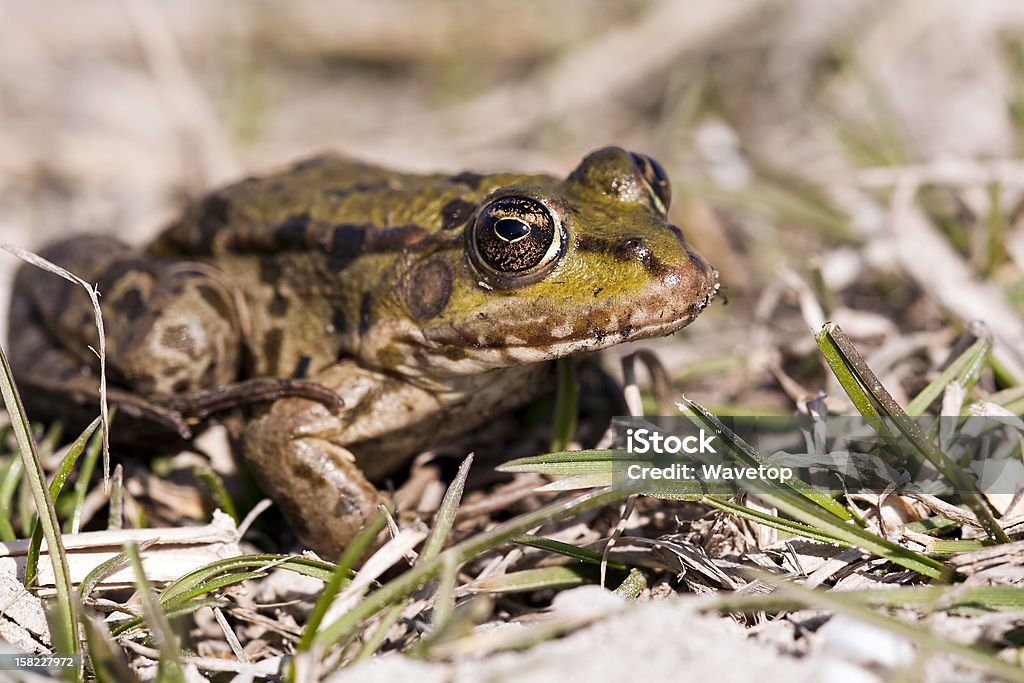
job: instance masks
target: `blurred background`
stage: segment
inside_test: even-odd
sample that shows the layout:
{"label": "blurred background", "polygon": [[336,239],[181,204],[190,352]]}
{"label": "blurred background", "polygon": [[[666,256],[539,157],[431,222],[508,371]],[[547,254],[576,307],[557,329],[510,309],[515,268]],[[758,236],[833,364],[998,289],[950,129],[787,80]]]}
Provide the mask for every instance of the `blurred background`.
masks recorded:
{"label": "blurred background", "polygon": [[[962,3],[955,0],[622,0],[519,0],[299,0],[91,0],[0,0],[0,239],[30,248],[78,232],[105,232],[139,243],[155,234],[185,203],[213,186],[329,148],[398,168],[420,170],[528,170],[566,174],[591,149],[613,143],[650,154],[663,163],[674,183],[672,218],[720,272],[730,304],[716,303],[669,353],[667,363],[692,382],[714,374],[720,401],[782,410],[822,377],[809,332],[825,318],[840,320],[849,334],[882,350],[909,343],[896,384],[939,361],[955,335],[971,318],[983,318],[1000,338],[1011,372],[1024,339],[1019,312],[1024,229],[1020,222],[1024,165],[1014,161],[1024,143],[1024,3],[1014,0]],[[0,299],[6,300],[15,258],[0,258]]]}

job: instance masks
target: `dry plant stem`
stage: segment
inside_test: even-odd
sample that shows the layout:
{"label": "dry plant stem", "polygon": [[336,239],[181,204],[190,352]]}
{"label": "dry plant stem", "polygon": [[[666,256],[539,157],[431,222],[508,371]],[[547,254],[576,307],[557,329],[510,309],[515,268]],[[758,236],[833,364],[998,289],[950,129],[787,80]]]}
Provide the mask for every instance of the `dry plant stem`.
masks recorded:
{"label": "dry plant stem", "polygon": [[[181,658],[183,663],[193,665],[201,670],[215,672],[234,672],[241,676],[249,676],[263,678],[280,676],[283,661],[281,657],[274,657],[254,663],[232,662],[231,660],[212,657],[197,657],[185,656]],[[159,661],[161,654],[158,650],[137,643],[127,638],[121,638],[119,642],[125,647],[139,655],[153,661]]]}
{"label": "dry plant stem", "polygon": [[99,302],[99,291],[74,274],[22,248],[5,243],[0,243],[0,247],[31,265],[61,277],[84,288],[90,297],[94,311],[94,318],[98,336],[98,347],[96,351],[99,362],[99,403],[103,441],[104,481],[104,488],[108,486],[110,470],[109,439],[109,415],[107,397],[106,366],[106,342],[102,314]]}

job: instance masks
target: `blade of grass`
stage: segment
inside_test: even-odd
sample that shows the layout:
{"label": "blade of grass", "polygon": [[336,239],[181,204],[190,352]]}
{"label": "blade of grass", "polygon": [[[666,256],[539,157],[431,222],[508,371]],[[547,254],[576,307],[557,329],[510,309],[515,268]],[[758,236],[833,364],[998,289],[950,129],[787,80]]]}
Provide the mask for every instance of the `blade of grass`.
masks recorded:
{"label": "blade of grass", "polygon": [[602,489],[572,499],[557,501],[499,524],[452,547],[426,562],[422,562],[386,584],[369,596],[340,618],[319,632],[316,638],[325,649],[336,643],[344,641],[374,615],[414,592],[428,581],[436,577],[442,566],[441,556],[447,553],[455,556],[459,564],[481,553],[495,547],[533,528],[598,507],[621,500],[632,493],[627,490]]}
{"label": "blade of grass", "polygon": [[[597,565],[602,563],[603,557],[600,553],[557,540],[529,535],[523,535],[511,539],[514,543],[540,549],[565,556],[573,559]],[[629,566],[613,561],[608,561],[606,566],[611,569],[626,571],[630,570]]]}
{"label": "blade of grass", "polygon": [[464,491],[467,478],[474,459],[471,453],[463,462],[452,482],[446,491],[434,520],[433,526],[420,554],[418,562],[429,561],[438,555],[443,548],[454,522]]}
{"label": "blade of grass", "polygon": [[[417,560],[417,564],[430,561],[440,553],[453,525],[464,490],[466,480],[474,458],[472,453],[461,464],[458,472],[447,490],[435,517],[434,524]],[[388,632],[401,615],[404,605],[400,602],[385,612],[374,631],[365,641],[352,662],[357,662],[372,656],[384,642]]]}
{"label": "blade of grass", "polygon": [[145,576],[137,546],[131,543],[125,545],[125,552],[134,571],[138,593],[141,599],[144,614],[161,654],[158,679],[170,683],[185,683],[185,677],[181,662],[178,656],[177,639],[170,625],[168,618]]}
{"label": "blade of grass", "polygon": [[[815,337],[833,372],[845,388],[851,381],[860,387],[853,392],[870,398],[894,424],[904,438],[951,482],[964,501],[972,510],[991,538],[1001,543],[1008,543],[1010,539],[991,513],[973,479],[924,435],[920,428],[907,414],[883,386],[849,339],[837,324],[827,323]],[[872,404],[869,414],[862,412],[865,418],[879,416]]]}
{"label": "blade of grass", "polygon": [[14,530],[12,520],[12,503],[14,494],[21,482],[23,469],[23,460],[19,457],[12,457],[9,462],[0,485],[0,540],[6,542],[15,541],[19,537]]}
{"label": "blade of grass", "polygon": [[[82,461],[78,476],[75,483],[73,503],[69,526],[69,532],[75,534],[80,531],[82,510],[91,479],[102,448],[102,439],[94,435],[87,447],[84,459]],[[112,420],[116,410],[111,410]]]}
{"label": "blade of grass", "polygon": [[[126,552],[122,552],[98,565],[87,574],[79,585],[78,592],[80,602],[89,595],[102,580],[128,564],[129,560]],[[149,547],[159,542],[159,539],[154,538],[140,543],[138,547],[140,552],[144,552]]]}
{"label": "blade of grass", "polygon": [[107,520],[107,530],[114,530],[123,528],[124,524],[124,514],[123,497],[124,493],[123,484],[123,467],[119,464],[115,466],[113,474],[110,480],[108,513]]}
{"label": "blade of grass", "polygon": [[98,347],[96,351],[99,363],[99,398],[103,440],[104,472],[105,480],[109,473],[109,414],[107,398],[105,335],[101,308],[99,304],[99,292],[91,285],[72,273],[31,252],[16,246],[0,242],[0,248],[5,250],[24,261],[73,283],[77,284],[85,289],[91,301],[94,312],[94,320],[98,334]]}
{"label": "blade of grass", "polygon": [[919,416],[939,397],[950,382],[958,380],[968,392],[977,381],[983,369],[990,359],[993,344],[991,334],[986,331],[985,335],[978,339],[952,362],[909,403],[906,409],[906,413],[911,416]]}
{"label": "blade of grass", "polygon": [[301,637],[296,647],[296,652],[308,652],[312,647],[318,630],[327,611],[341,590],[351,579],[352,569],[387,524],[387,515],[382,512],[375,517],[357,536],[351,545],[345,551],[308,617]]}
{"label": "blade of grass", "polygon": [[205,466],[193,468],[194,475],[201,483],[205,485],[213,500],[214,505],[222,510],[231,517],[237,524],[240,520],[237,509],[226,488],[223,481],[212,468]]}
{"label": "blade of grass", "polygon": [[[473,583],[469,588],[475,592],[502,593],[528,592],[553,589],[564,589],[587,585],[597,585],[601,582],[600,568],[592,565],[577,564],[575,565],[554,566],[524,570],[508,574],[486,578]],[[610,580],[623,580],[627,576],[627,572],[615,571],[610,574]]]}
{"label": "blade of grass", "polygon": [[[940,562],[887,540],[851,523],[849,519],[837,515],[793,487],[785,487],[769,480],[747,480],[746,488],[763,502],[806,524],[847,544],[859,547],[895,563],[941,581],[948,582],[954,578],[956,572]],[[753,448],[697,403],[685,399],[688,407],[703,424],[705,429],[716,433],[728,452],[737,451],[751,454],[755,453]]]}
{"label": "blade of grass", "polygon": [[59,525],[49,491],[28,422],[6,355],[0,345],[0,390],[19,446],[21,458],[48,548],[48,552],[52,566],[57,597],[57,625],[68,632],[70,650],[63,654],[79,654],[79,637],[78,622],[73,602],[72,587],[66,554],[61,538]]}
{"label": "blade of grass", "polygon": [[557,362],[557,390],[555,404],[555,410],[552,423],[552,437],[550,451],[564,451],[570,443],[575,432],[577,415],[577,385],[575,367],[572,358],[560,358]]}
{"label": "blade of grass", "polygon": [[[49,485],[50,500],[56,501],[63,488],[85,446],[99,425],[99,417],[87,427],[71,445],[66,456],[62,461]],[[38,517],[34,525],[26,557],[25,584],[31,586],[37,575],[41,544],[43,539],[42,529]]]}
{"label": "blade of grass", "polygon": [[130,668],[122,650],[115,645],[105,624],[100,620],[90,615],[83,620],[83,625],[86,638],[86,644],[93,674],[97,683],[140,683],[139,679]]}

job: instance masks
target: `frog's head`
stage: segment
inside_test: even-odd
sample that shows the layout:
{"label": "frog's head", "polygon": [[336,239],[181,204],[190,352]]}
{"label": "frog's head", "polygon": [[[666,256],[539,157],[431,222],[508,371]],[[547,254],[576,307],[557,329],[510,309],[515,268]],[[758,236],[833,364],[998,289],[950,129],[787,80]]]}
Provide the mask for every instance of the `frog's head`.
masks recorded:
{"label": "frog's head", "polygon": [[666,219],[672,190],[662,166],[647,156],[611,147],[592,152],[565,180],[540,176],[523,177],[523,182],[506,183],[510,176],[495,176],[482,199],[465,227],[461,248],[436,253],[413,265],[406,274],[405,307],[415,319],[418,309],[429,309],[430,317],[418,321],[416,350],[401,364],[406,372],[429,365],[431,373],[463,374],[545,360],[605,348],[622,342],[667,335],[687,325],[709,304],[718,288],[717,272],[688,247],[680,230]]}

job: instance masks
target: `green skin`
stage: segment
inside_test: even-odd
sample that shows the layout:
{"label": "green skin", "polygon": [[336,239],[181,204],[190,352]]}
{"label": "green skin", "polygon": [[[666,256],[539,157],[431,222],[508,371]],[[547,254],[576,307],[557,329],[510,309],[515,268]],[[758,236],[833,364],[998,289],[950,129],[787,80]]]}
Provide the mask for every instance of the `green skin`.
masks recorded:
{"label": "green skin", "polygon": [[[307,544],[328,558],[336,556],[374,513],[380,496],[372,484],[420,450],[450,438],[536,396],[546,386],[552,359],[671,333],[691,322],[718,291],[717,273],[688,248],[678,229],[667,223],[668,181],[653,159],[607,147],[588,155],[566,180],[542,175],[412,175],[331,156],[316,157],[278,174],[239,182],[198,201],[143,252],[108,237],[82,236],[50,247],[42,255],[99,286],[103,296],[112,399],[132,421],[170,426],[182,434],[212,411],[246,402],[276,400],[245,426],[243,450],[248,464]],[[87,297],[54,276],[26,266],[16,278],[11,309],[11,356],[18,380],[32,407],[51,416],[65,416],[95,405],[96,361],[88,346],[98,342]],[[258,378],[298,378],[292,383]],[[345,407],[330,404],[339,395]]]}

